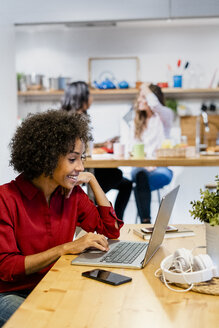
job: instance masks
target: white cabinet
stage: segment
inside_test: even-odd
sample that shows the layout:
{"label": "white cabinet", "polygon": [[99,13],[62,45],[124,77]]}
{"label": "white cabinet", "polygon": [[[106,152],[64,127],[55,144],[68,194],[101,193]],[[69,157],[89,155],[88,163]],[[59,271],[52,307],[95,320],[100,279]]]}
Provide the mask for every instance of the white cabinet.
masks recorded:
{"label": "white cabinet", "polygon": [[215,17],[219,16],[219,1],[217,0],[170,0],[170,18],[190,18]]}

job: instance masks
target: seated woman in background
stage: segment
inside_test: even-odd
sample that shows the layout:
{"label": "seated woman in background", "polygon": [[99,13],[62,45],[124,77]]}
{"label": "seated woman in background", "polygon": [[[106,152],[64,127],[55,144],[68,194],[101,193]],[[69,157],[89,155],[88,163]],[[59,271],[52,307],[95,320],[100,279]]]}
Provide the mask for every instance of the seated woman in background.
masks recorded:
{"label": "seated woman in background", "polygon": [[[164,98],[161,89],[157,86],[152,84],[148,86],[144,83],[141,87],[135,110],[135,116],[132,131],[132,144],[137,143],[143,143],[146,154],[149,157],[155,154],[156,149],[160,148],[164,140],[169,134],[173,119],[173,115],[172,110],[164,106]],[[151,223],[151,218],[150,208],[151,200],[151,192],[161,188],[170,183],[172,179],[173,173],[168,167],[146,167],[144,168],[133,168],[131,173],[133,181],[135,183],[134,190],[138,214],[140,217],[141,223]]]}
{"label": "seated woman in background", "polygon": [[[117,168],[98,168],[93,171],[99,183],[105,193],[112,189],[118,190],[118,194],[116,198],[115,205],[115,211],[118,218],[122,220],[123,218],[124,212],[129,200],[132,189],[132,182],[123,176],[123,174],[121,170]],[[87,114],[87,110],[88,110],[92,103],[92,97],[90,94],[88,84],[82,81],[77,81],[69,84],[65,91],[64,97],[62,103],[62,110],[66,111],[69,113],[73,113],[75,112],[83,114]],[[117,141],[117,138],[113,138],[110,140],[108,140],[102,143],[94,144],[94,147],[112,148],[113,143]]]}
{"label": "seated woman in background", "polygon": [[[120,229],[124,222],[117,219],[115,212],[96,179],[90,172],[84,172],[83,160],[87,142],[92,139],[90,132],[88,116],[76,114],[69,115],[63,111],[50,111],[29,116],[17,130],[10,144],[11,150],[11,164],[15,170],[21,173],[14,181],[0,186],[0,315],[0,325],[1,327],[24,300],[30,292],[38,283],[59,257],[65,254],[78,254],[90,247],[95,247],[103,251],[108,251],[108,243],[105,237],[118,238]],[[80,186],[83,183],[88,183],[93,191],[97,205],[91,202]],[[88,232],[84,236],[73,241],[76,225]]]}

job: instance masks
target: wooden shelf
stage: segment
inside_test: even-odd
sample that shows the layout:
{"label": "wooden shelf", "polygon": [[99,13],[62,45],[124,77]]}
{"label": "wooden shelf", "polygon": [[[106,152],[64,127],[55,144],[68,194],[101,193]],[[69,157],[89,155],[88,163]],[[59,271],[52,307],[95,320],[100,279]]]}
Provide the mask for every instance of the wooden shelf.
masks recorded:
{"label": "wooden shelf", "polygon": [[162,90],[166,97],[167,98],[183,99],[190,98],[196,99],[196,98],[200,99],[201,98],[219,98],[219,88],[202,88],[200,89],[196,88],[192,89],[174,88],[163,88]]}
{"label": "wooden shelf", "polygon": [[98,89],[90,89],[90,92],[95,100],[129,100],[133,101],[137,96],[138,92],[138,89],[134,88],[130,88],[128,89],[108,89],[104,90]]}
{"label": "wooden shelf", "polygon": [[84,164],[86,168],[114,168],[122,166],[137,167],[156,166],[158,167],[167,166],[219,166],[219,156],[207,156],[187,157],[170,157],[162,158],[146,159],[148,158],[142,159],[132,159],[134,158],[128,159],[97,159],[87,158]]}
{"label": "wooden shelf", "polygon": [[44,90],[38,90],[34,91],[18,91],[18,96],[47,96],[61,95],[65,93],[64,92],[63,90],[48,91]]}
{"label": "wooden shelf", "polygon": [[64,95],[64,91],[62,90],[47,91],[45,90],[37,90],[33,91],[19,91],[18,94],[19,98],[23,99],[26,101],[31,101],[35,102],[40,101],[60,101],[61,97]]}
{"label": "wooden shelf", "polygon": [[[166,98],[183,99],[194,99],[219,98],[219,88],[194,89],[172,88],[162,88],[163,92]],[[128,89],[109,89],[105,90],[95,89],[91,89],[90,91],[95,101],[100,100],[134,100],[138,93],[138,89],[134,88]],[[64,94],[64,90],[50,91],[39,90],[35,91],[27,91],[23,92],[19,91],[18,94],[19,97],[34,98],[34,100],[42,98],[53,99],[59,99]]]}

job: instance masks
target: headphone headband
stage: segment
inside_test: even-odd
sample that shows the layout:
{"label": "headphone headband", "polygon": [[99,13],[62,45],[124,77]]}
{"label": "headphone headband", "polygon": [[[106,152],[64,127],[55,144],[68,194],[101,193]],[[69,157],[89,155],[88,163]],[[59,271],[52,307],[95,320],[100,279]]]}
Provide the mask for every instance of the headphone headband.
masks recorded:
{"label": "headphone headband", "polygon": [[165,278],[167,280],[171,283],[189,284],[201,282],[211,280],[212,277],[218,276],[217,267],[211,262],[209,267],[206,268],[202,270],[191,272],[184,272],[180,273],[169,270],[174,259],[174,255],[170,255],[164,259],[161,263],[160,267]]}

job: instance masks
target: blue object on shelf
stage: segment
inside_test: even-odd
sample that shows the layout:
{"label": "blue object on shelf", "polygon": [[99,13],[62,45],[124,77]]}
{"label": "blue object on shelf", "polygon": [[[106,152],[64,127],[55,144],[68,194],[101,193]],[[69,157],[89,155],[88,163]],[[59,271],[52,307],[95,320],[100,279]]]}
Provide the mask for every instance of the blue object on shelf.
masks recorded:
{"label": "blue object on shelf", "polygon": [[114,83],[110,80],[106,78],[105,80],[98,84],[97,81],[94,81],[94,84],[96,88],[103,89],[115,89],[116,87]]}
{"label": "blue object on shelf", "polygon": [[182,75],[174,75],[173,78],[173,87],[176,88],[181,88],[182,86]]}
{"label": "blue object on shelf", "polygon": [[129,88],[129,85],[127,81],[124,80],[118,83],[118,87],[121,89],[124,89]]}
{"label": "blue object on shelf", "polygon": [[65,90],[68,85],[69,84],[71,79],[66,77],[58,77],[58,89],[61,90]]}

